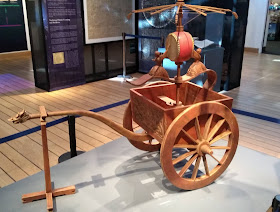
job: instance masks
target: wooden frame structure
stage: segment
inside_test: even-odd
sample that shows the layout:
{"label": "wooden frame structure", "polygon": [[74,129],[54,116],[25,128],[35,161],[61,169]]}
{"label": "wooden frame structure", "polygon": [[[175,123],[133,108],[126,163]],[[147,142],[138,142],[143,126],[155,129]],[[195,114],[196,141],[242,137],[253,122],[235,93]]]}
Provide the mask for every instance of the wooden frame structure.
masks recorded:
{"label": "wooden frame structure", "polygon": [[58,196],[74,194],[75,192],[75,186],[70,186],[62,188],[54,189],[52,188],[51,179],[48,150],[47,135],[46,126],[47,122],[46,121],[47,116],[48,116],[44,106],[40,106],[39,108],[40,112],[40,116],[41,130],[42,138],[43,156],[44,166],[45,186],[45,190],[43,191],[26,194],[22,195],[22,202],[24,203],[28,203],[33,201],[42,199],[46,199],[47,203],[47,210],[49,211],[53,210],[53,197],[57,197]]}

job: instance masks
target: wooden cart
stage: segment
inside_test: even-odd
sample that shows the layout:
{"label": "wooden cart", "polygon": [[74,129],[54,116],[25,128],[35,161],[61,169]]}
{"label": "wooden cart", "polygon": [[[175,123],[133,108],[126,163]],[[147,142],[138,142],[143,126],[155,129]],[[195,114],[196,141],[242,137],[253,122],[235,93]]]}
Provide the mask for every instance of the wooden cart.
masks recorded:
{"label": "wooden cart", "polygon": [[[164,54],[155,53],[156,58],[153,60],[157,63],[143,79],[157,78],[161,78],[173,83],[148,86],[141,88],[131,89],[130,94],[131,100],[125,113],[124,120],[124,127],[132,131],[132,120],[143,128],[145,132],[153,138],[146,141],[141,142],[133,140],[129,140],[134,146],[140,149],[148,151],[155,151],[160,149],[160,155],[161,165],[164,173],[171,183],[179,188],[189,190],[201,188],[211,183],[224,172],[230,163],[235,153],[237,147],[239,134],[238,125],[235,117],[231,110],[233,99],[213,91],[212,89],[216,81],[216,73],[211,70],[207,70],[203,63],[200,62],[201,56],[200,57],[201,49],[194,50],[194,42],[190,33],[184,31],[183,18],[183,11],[186,9],[201,15],[207,16],[207,12],[212,12],[224,14],[227,12],[232,13],[237,20],[238,15],[231,10],[213,7],[185,4],[184,0],[177,0],[176,4],[157,6],[136,10],[131,13],[139,13],[146,12],[152,15],[160,13],[167,10],[177,8],[175,19],[176,27],[176,31],[169,34],[166,40],[166,50]],[[177,66],[177,76],[173,78],[169,78],[168,74],[162,66],[162,62],[165,57],[173,61]],[[207,73],[208,78],[202,88],[188,81],[203,73]],[[187,75],[181,76],[181,65],[192,57],[195,61],[189,69]],[[210,158],[217,163],[210,167],[208,162]],[[219,159],[215,154],[216,150],[223,154]],[[204,166],[204,172],[201,171],[200,164]]]}
{"label": "wooden cart", "polygon": [[[216,73],[210,69],[205,72],[213,78],[206,81],[203,87],[197,85],[190,82],[181,83],[179,90],[179,105],[175,104],[176,95],[178,91],[176,84],[164,81],[149,84],[143,87],[131,89],[130,92],[131,99],[124,113],[123,126],[120,125],[96,113],[82,110],[78,110],[47,112],[41,105],[39,114],[27,114],[25,111],[20,113],[15,117],[10,119],[15,123],[21,123],[31,119],[36,119],[40,118],[42,129],[42,138],[44,150],[45,169],[48,169],[46,117],[66,115],[76,115],[94,118],[104,123],[121,134],[128,138],[131,144],[137,148],[146,151],[160,151],[161,166],[165,175],[173,185],[181,189],[190,190],[201,188],[211,183],[223,173],[230,163],[235,153],[238,143],[239,131],[237,121],[231,110],[233,99],[212,90],[215,81]],[[133,121],[137,123],[145,131],[138,133],[133,132]],[[208,163],[208,159],[214,160],[216,165],[209,168]],[[219,158],[214,154],[216,150],[223,153],[223,156]],[[46,181],[50,182],[50,176],[48,176]],[[197,73],[193,78],[202,73]],[[199,166],[203,163],[203,167]]]}
{"label": "wooden cart", "polygon": [[[154,85],[147,86],[140,88],[130,89],[131,100],[125,112],[123,126],[132,131],[132,121],[136,122],[149,135],[154,139],[141,142],[129,139],[130,143],[137,148],[146,151],[160,151],[161,166],[165,175],[173,185],[182,189],[191,190],[203,187],[211,183],[223,173],[230,163],[235,153],[237,147],[239,134],[238,125],[235,117],[231,110],[233,99],[210,89],[199,86],[189,82],[181,84],[179,101],[183,103],[180,106],[172,105],[172,99],[176,99],[176,84],[163,82]],[[207,161],[208,156],[216,161],[216,165],[210,171]],[[213,150],[225,151],[223,157],[218,159],[215,156]],[[199,169],[200,162],[204,165],[204,170]],[[223,144],[217,145],[217,141]]]}

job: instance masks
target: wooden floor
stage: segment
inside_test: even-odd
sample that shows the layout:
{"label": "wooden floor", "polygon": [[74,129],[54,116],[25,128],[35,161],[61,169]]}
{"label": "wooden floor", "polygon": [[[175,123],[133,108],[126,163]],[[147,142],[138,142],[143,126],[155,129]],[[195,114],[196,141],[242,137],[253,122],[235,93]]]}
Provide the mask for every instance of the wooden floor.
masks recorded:
{"label": "wooden floor", "polygon": [[[100,81],[76,87],[50,92],[45,92],[41,89],[35,88],[34,84],[31,59],[29,55],[13,56],[6,56],[0,55],[0,138],[8,136],[39,125],[39,120],[32,120],[23,124],[15,125],[7,121],[9,117],[13,116],[24,108],[30,113],[38,113],[38,105],[44,105],[48,111],[52,111],[70,109],[83,109],[88,110],[120,101],[129,98],[129,91],[131,85],[119,81],[109,80]],[[279,68],[280,64],[280,56],[266,55],[260,55],[253,53],[245,53],[241,87],[226,93],[234,98],[234,108],[265,115],[280,118],[280,96],[278,93],[280,89],[280,72]],[[42,151],[40,131],[26,136],[16,139],[0,145],[0,187],[3,187],[14,182],[36,173],[43,169]],[[240,126],[240,144],[255,150],[280,158],[280,144],[279,137],[280,125],[240,115],[236,115]],[[120,135],[105,125],[93,119],[82,117],[76,119],[76,128],[77,144],[78,150],[87,151],[102,145],[120,137]],[[48,128],[48,135],[50,163],[52,167],[58,163],[58,157],[69,150],[69,143],[68,126],[66,122],[52,127]],[[121,124],[126,105],[122,105],[99,113]],[[136,78],[141,74],[134,74]],[[54,118],[49,118],[48,121],[54,120]]]}

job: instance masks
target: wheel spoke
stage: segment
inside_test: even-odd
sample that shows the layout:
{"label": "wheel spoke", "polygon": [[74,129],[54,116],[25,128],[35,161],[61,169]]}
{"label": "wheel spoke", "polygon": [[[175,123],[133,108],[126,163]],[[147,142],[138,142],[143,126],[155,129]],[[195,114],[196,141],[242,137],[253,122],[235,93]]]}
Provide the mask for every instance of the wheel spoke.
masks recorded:
{"label": "wheel spoke", "polygon": [[183,144],[175,144],[173,148],[182,148],[195,149],[197,148],[197,145],[193,145]]}
{"label": "wheel spoke", "polygon": [[204,131],[203,134],[203,139],[207,139],[207,137],[209,132],[213,117],[213,114],[211,114],[211,115],[208,119],[205,125]]}
{"label": "wheel spoke", "polygon": [[178,157],[172,161],[173,165],[174,165],[185,159],[190,156],[196,153],[197,151],[196,150],[194,151],[188,152]]}
{"label": "wheel spoke", "polygon": [[228,130],[224,132],[217,136],[212,140],[210,141],[210,145],[211,145],[220,140],[221,139],[222,139],[227,136],[229,136],[232,132]]}
{"label": "wheel spoke", "polygon": [[189,136],[189,132],[188,134],[184,129],[182,129],[182,133],[183,131],[185,135],[193,142],[198,144],[199,142],[194,139],[190,134]]}
{"label": "wheel spoke", "polygon": [[218,159],[213,156],[214,155],[209,154],[212,158],[218,162],[218,164],[222,165],[222,164]]}
{"label": "wheel spoke", "polygon": [[208,143],[209,142],[217,132],[224,123],[225,121],[225,119],[222,119],[218,121],[209,134],[207,138]]}
{"label": "wheel spoke", "polygon": [[196,154],[191,157],[193,158],[190,158],[190,159],[181,170],[179,173],[179,176],[182,177],[186,171],[187,171],[194,161],[198,156],[198,154]]}
{"label": "wheel spoke", "polygon": [[203,160],[206,174],[207,175],[209,176],[210,175],[209,170],[209,169],[206,157],[207,156],[203,155]]}
{"label": "wheel spoke", "polygon": [[202,138],[201,134],[199,120],[197,116],[195,119],[195,127],[197,135],[197,138],[200,140],[202,140]]}
{"label": "wheel spoke", "polygon": [[199,165],[201,160],[201,156],[199,156],[196,161],[195,166],[193,170],[192,176],[191,179],[195,180],[197,176]]}
{"label": "wheel spoke", "polygon": [[228,150],[232,149],[228,146],[211,146],[211,149],[219,149],[223,150],[224,149]]}

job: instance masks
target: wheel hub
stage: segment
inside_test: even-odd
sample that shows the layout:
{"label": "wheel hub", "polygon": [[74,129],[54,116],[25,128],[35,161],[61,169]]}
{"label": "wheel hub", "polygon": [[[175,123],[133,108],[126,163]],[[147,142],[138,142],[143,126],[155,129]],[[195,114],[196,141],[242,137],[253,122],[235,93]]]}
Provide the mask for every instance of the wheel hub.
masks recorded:
{"label": "wheel hub", "polygon": [[199,143],[197,147],[197,151],[198,155],[202,156],[206,154],[212,155],[213,154],[213,150],[212,152],[209,142],[203,141]]}

